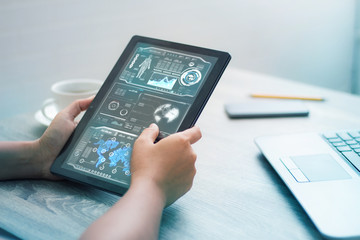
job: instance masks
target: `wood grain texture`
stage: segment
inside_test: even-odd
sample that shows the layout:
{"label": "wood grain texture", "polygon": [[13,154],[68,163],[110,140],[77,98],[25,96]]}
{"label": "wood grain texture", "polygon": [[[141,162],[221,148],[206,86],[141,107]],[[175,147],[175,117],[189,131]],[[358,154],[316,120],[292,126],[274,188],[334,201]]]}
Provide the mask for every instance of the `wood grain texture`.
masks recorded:
{"label": "wood grain texture", "polygon": [[[268,134],[313,131],[322,131],[340,128],[359,128],[360,112],[347,104],[351,102],[353,106],[360,106],[360,98],[345,94],[239,70],[229,69],[224,75],[199,120],[197,124],[202,129],[203,139],[194,145],[198,157],[196,165],[198,171],[191,191],[164,211],[160,232],[160,239],[322,239],[310,220],[290,192],[257,149],[253,141],[255,137]],[[119,199],[119,197],[93,188],[66,181],[55,182],[38,180],[0,181],[0,227],[24,239],[76,239],[89,224],[100,216]],[[307,102],[310,112],[310,117],[230,120],[226,115],[223,107],[225,103],[246,100],[251,92],[271,92],[302,95],[305,94],[321,96],[328,100],[324,102]],[[45,129],[34,120],[31,113],[0,121],[0,140],[29,140],[38,138]]]}

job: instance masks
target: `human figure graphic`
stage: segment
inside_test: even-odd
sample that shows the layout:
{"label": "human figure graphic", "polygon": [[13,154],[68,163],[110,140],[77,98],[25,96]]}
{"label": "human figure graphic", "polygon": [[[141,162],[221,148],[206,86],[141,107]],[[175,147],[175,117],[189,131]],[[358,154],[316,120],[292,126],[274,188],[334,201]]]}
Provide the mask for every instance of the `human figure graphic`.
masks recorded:
{"label": "human figure graphic", "polygon": [[140,69],[136,77],[137,78],[141,78],[144,73],[147,69],[150,69],[150,67],[152,60],[152,55],[151,55],[148,57],[139,65]]}

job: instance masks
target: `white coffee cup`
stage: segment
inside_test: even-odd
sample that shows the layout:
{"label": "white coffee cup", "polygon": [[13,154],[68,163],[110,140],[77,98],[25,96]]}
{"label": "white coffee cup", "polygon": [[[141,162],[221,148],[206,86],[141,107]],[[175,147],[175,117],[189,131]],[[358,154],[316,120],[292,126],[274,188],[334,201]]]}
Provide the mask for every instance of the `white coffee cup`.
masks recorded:
{"label": "white coffee cup", "polygon": [[[100,88],[103,83],[102,81],[93,79],[84,79],[80,78],[78,79],[71,79],[60,81],[55,83],[51,86],[52,98],[45,101],[41,109],[44,116],[51,120],[55,116],[48,116],[53,115],[57,113],[62,110],[76,100],[79,99],[87,98],[96,94]],[[49,113],[48,109],[49,109],[50,104],[53,110],[54,114]]]}

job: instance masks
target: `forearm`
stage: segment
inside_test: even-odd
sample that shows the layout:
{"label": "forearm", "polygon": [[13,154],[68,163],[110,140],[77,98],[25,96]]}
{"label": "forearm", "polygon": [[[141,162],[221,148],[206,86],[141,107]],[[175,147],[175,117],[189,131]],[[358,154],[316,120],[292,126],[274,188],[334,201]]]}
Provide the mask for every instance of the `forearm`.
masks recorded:
{"label": "forearm", "polygon": [[126,194],[106,213],[89,227],[83,234],[82,239],[157,239],[161,220],[162,212],[166,202],[163,193],[155,186],[150,183],[144,183],[136,185],[132,185]]}
{"label": "forearm", "polygon": [[31,160],[36,157],[36,151],[35,147],[37,142],[35,141],[27,141],[25,142],[0,142],[0,180],[16,179],[25,178],[33,178],[40,177],[39,172],[39,167],[34,165],[34,161]]}

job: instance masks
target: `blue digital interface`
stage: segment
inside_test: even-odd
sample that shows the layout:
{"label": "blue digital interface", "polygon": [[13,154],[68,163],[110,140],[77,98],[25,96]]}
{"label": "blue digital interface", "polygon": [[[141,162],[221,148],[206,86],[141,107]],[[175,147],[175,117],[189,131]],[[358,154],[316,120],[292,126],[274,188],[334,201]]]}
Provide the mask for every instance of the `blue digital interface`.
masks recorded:
{"label": "blue digital interface", "polygon": [[156,46],[145,43],[138,43],[121,71],[119,72],[95,113],[92,117],[71,153],[63,163],[63,167],[109,181],[129,185],[131,173],[131,155],[134,143],[143,130],[152,123],[156,123],[159,127],[162,135],[167,136],[178,131],[183,119],[193,103],[203,83],[217,60],[215,57],[199,55]]}

